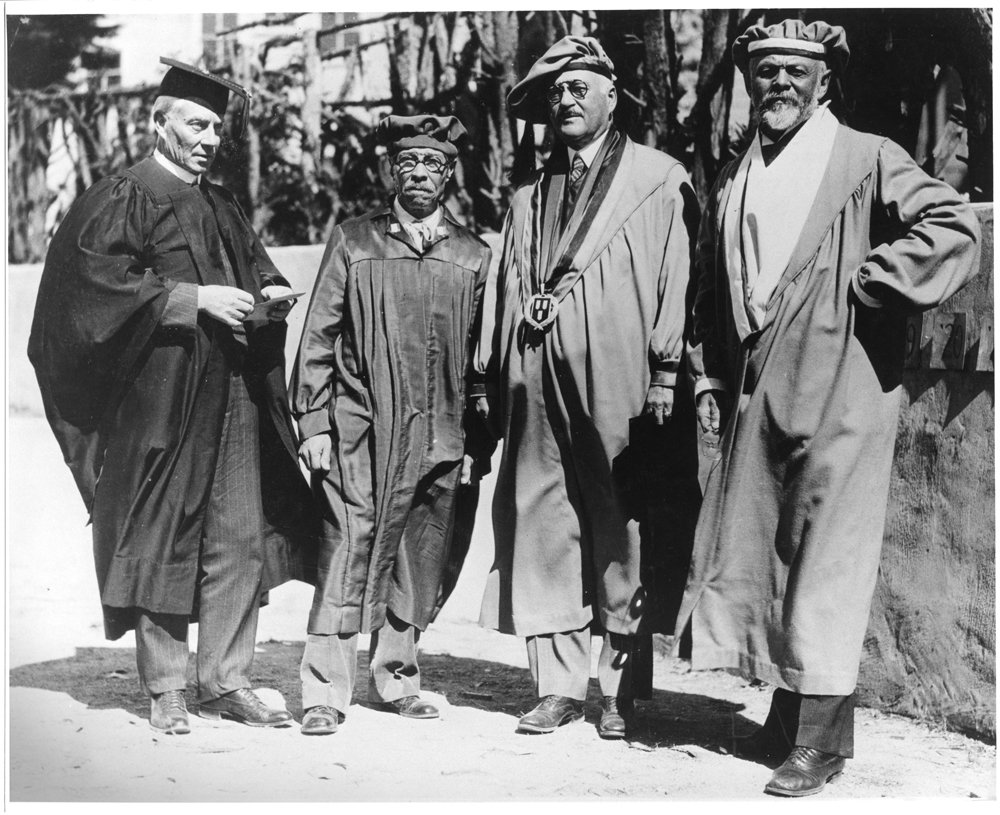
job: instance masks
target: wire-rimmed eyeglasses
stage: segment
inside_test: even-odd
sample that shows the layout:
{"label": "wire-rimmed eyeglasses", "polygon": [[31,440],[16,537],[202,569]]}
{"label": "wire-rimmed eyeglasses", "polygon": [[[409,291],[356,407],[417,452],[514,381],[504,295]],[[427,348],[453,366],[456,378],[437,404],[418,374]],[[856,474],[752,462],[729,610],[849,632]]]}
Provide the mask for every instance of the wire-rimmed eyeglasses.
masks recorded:
{"label": "wire-rimmed eyeglasses", "polygon": [[565,90],[568,90],[573,98],[580,100],[585,98],[589,90],[589,86],[583,81],[578,79],[569,81],[553,83],[546,93],[547,102],[552,105],[557,104],[562,98]]}
{"label": "wire-rimmed eyeglasses", "polygon": [[406,155],[398,157],[395,161],[396,166],[404,173],[412,172],[416,168],[418,164],[423,164],[428,171],[435,174],[442,174],[449,165],[449,162],[443,159],[432,155],[428,156],[422,156]]}

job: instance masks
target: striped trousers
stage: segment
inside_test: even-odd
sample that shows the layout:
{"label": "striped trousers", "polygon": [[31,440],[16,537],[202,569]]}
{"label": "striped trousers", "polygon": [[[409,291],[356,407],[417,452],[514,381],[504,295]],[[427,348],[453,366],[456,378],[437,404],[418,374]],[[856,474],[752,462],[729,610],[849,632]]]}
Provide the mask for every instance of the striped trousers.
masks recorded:
{"label": "striped trousers", "polygon": [[[263,556],[263,514],[260,485],[259,429],[257,411],[248,394],[241,372],[231,374],[228,401],[221,435],[220,450],[205,516],[201,543],[197,593],[198,601],[197,682],[200,702],[249,686],[258,618]],[[188,616],[152,613],[138,608],[136,623],[137,663],[140,681],[148,693],[158,694],[168,690],[183,690],[186,685]]]}

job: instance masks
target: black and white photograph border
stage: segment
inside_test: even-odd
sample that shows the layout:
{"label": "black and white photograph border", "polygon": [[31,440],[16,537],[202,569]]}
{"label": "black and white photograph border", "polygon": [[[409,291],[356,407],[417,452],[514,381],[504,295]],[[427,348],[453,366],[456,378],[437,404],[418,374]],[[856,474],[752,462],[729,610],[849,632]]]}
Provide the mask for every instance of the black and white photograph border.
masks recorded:
{"label": "black and white photograph border", "polygon": [[[336,735],[320,739],[302,736],[299,668],[313,588],[295,580],[271,591],[259,617],[252,682],[262,701],[293,714],[292,728],[257,728],[192,716],[190,735],[164,735],[149,728],[149,700],[138,683],[133,632],[111,643],[105,639],[87,512],[46,419],[26,351],[43,257],[15,260],[11,245],[30,231],[17,228],[12,178],[22,172],[7,129],[5,305],[6,309],[5,536],[6,572],[6,739],[5,806],[17,812],[26,802],[97,803],[153,802],[391,804],[402,802],[704,806],[738,801],[752,809],[771,805],[763,792],[770,768],[732,755],[732,739],[751,732],[768,714],[772,687],[723,670],[696,671],[675,655],[671,636],[654,638],[652,699],[637,703],[637,725],[626,740],[602,740],[594,729],[600,714],[595,645],[586,717],[544,737],[516,733],[518,719],[536,703],[523,639],[479,627],[480,604],[493,558],[491,502],[500,450],[482,483],[472,542],[451,597],[420,640],[422,697],[440,709],[440,719],[419,721],[388,715],[365,702],[368,635],[362,635],[355,698]],[[946,806],[996,798],[992,206],[972,198],[985,235],[980,277],[972,286],[919,321],[900,422],[908,447],[897,442],[882,563],[862,662],[853,760],[820,797],[830,806],[876,800],[887,806],[931,802]],[[273,3],[190,3],[32,2],[5,2],[9,54],[13,16],[98,13],[119,26],[119,37],[91,49],[145,66],[150,85],[159,54],[197,62],[211,26],[234,27],[275,8]],[[271,258],[295,291],[311,291],[328,231],[311,240],[266,245]],[[63,134],[48,144],[47,209],[34,216],[46,231],[68,206],[66,172],[76,185],[74,150]],[[281,29],[289,38],[318,29],[331,4],[297,3],[304,16]],[[927,155],[968,150],[966,134],[939,129]],[[308,302],[304,297],[288,318],[287,362],[290,371]],[[376,18],[400,7],[364,4],[343,11]],[[564,28],[582,19],[574,7],[554,3]],[[499,262],[499,234],[483,234]],[[748,104],[738,81],[730,105]],[[960,321],[963,334],[958,352],[953,326]],[[8,83],[8,118],[16,90]],[[629,3],[637,11],[663,7]],[[941,535],[941,524],[961,529]],[[183,46],[169,39],[182,30]],[[435,11],[459,11],[443,3]]]}

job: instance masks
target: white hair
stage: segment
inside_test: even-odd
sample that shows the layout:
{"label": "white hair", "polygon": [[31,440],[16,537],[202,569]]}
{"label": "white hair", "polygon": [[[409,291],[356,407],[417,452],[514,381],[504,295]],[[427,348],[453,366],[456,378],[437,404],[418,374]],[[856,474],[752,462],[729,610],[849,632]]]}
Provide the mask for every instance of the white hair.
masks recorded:
{"label": "white hair", "polygon": [[156,119],[157,114],[168,115],[177,101],[178,97],[166,95],[161,95],[154,100],[151,111],[151,118],[154,124]]}
{"label": "white hair", "polygon": [[170,114],[179,98],[167,95],[161,95],[154,100],[151,111],[150,122],[154,133],[156,133],[156,146],[158,149],[161,145],[161,138],[156,129],[157,120],[157,116],[161,115],[165,118]]}

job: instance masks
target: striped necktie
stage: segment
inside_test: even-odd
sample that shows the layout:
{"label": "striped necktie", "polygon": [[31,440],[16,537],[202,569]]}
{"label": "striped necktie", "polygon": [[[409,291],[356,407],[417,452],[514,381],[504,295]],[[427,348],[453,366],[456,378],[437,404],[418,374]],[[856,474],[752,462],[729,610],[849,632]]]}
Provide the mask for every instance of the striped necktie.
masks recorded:
{"label": "striped necktie", "polygon": [[569,218],[572,212],[581,188],[583,178],[587,171],[587,167],[581,156],[578,154],[574,156],[569,175],[566,194],[565,219]]}

